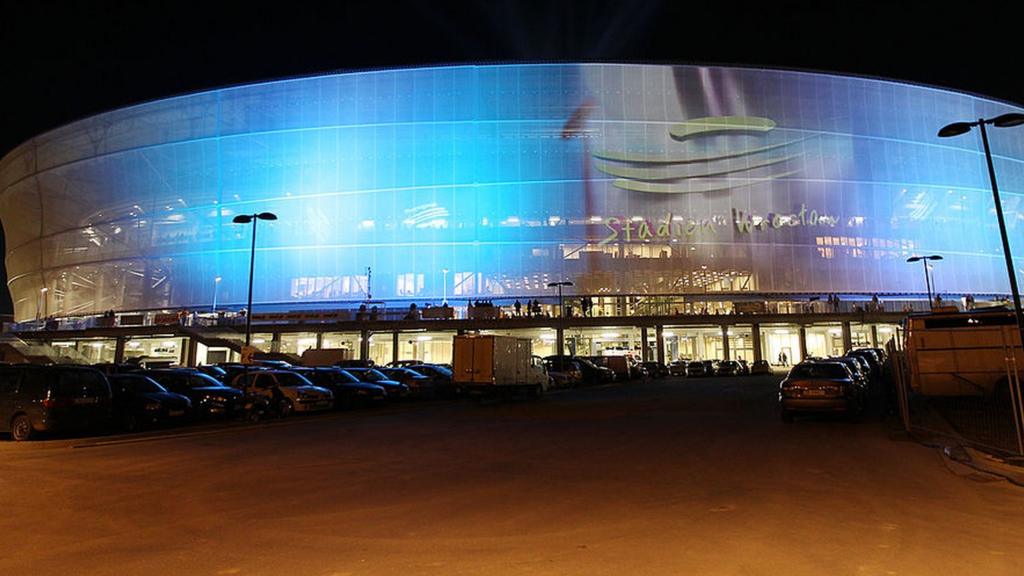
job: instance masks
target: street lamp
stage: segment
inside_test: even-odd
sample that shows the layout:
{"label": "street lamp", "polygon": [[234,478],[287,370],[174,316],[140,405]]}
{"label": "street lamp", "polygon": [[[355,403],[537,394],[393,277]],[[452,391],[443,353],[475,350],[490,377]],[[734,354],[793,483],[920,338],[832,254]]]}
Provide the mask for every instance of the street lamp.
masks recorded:
{"label": "street lamp", "polygon": [[233,218],[232,222],[238,224],[247,224],[251,222],[253,226],[250,259],[250,265],[248,289],[248,294],[246,318],[246,331],[245,346],[249,348],[251,341],[252,299],[255,246],[256,244],[256,225],[258,220],[277,220],[277,216],[269,212],[264,212],[247,215],[238,215]]}
{"label": "street lamp", "polygon": [[940,255],[931,255],[927,256],[915,256],[907,259],[907,263],[913,263],[919,261],[923,263],[925,275],[929,306],[930,309],[933,303],[931,281],[930,283],[928,268],[928,261],[932,260],[933,261],[941,260],[944,258]]}
{"label": "street lamp", "polygon": [[442,305],[447,307],[447,275],[449,271],[446,267],[442,269],[443,277],[443,301]]}
{"label": "street lamp", "polygon": [[215,283],[213,297],[212,312],[216,312],[217,299],[219,283],[221,282],[222,278],[221,276],[217,276],[214,281]]}
{"label": "street lamp", "polygon": [[564,285],[566,287],[575,285],[570,281],[561,281],[559,282],[551,282],[547,284],[547,287],[557,287],[559,296],[559,318],[564,317],[564,313],[563,296],[562,289]]}
{"label": "street lamp", "polygon": [[1018,113],[1007,113],[991,119],[980,118],[974,122],[957,122],[944,126],[938,133],[938,137],[951,137],[963,134],[971,130],[975,126],[979,127],[982,139],[990,180],[1007,269],[1018,329],[1022,345],[1024,345],[1024,313],[1022,309],[1020,295],[1016,279],[1011,251],[1006,229],[994,168],[985,125],[990,124],[996,127],[1012,127],[1024,124],[1024,114]]}

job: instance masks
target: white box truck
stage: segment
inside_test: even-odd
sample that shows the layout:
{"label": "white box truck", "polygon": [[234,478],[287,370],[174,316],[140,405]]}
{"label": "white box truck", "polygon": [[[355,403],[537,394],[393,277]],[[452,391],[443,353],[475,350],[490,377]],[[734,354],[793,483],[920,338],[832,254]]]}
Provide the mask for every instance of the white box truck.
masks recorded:
{"label": "white box truck", "polygon": [[478,394],[512,394],[518,392],[533,396],[541,396],[548,388],[548,378],[539,358],[532,355],[532,344],[529,339],[492,335],[456,335],[453,342],[453,385],[460,391]]}

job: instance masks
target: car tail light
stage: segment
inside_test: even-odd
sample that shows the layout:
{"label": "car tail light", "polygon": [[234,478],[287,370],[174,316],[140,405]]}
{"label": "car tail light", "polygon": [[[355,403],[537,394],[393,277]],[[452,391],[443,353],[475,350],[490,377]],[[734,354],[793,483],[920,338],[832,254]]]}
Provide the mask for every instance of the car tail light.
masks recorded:
{"label": "car tail light", "polygon": [[51,409],[55,407],[58,403],[53,399],[48,398],[43,400],[42,401],[41,403],[43,407],[47,409]]}

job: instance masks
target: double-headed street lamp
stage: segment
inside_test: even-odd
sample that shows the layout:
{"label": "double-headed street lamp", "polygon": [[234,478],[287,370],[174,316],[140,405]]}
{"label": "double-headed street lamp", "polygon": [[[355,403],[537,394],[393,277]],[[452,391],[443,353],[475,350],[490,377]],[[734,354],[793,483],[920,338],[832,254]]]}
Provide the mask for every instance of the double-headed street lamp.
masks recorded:
{"label": "double-headed street lamp", "polygon": [[256,225],[258,220],[277,220],[277,216],[269,212],[265,212],[248,215],[238,215],[233,218],[232,222],[238,224],[247,224],[251,222],[253,227],[252,232],[252,238],[250,258],[250,264],[248,290],[248,296],[246,314],[246,328],[245,347],[250,346],[251,338],[252,302],[253,282],[254,262],[256,239]]}
{"label": "double-headed street lamp", "polygon": [[1024,345],[1024,318],[1018,286],[1000,198],[990,149],[985,126],[990,124],[996,127],[1012,127],[1024,124],[1024,114],[1018,113],[1007,113],[991,119],[980,118],[973,122],[957,122],[946,125],[938,133],[938,137],[951,137],[960,135],[970,131],[973,127],[977,126],[981,134],[990,180],[1007,269],[1018,329],[1021,339],[1021,344]]}
{"label": "double-headed street lamp", "polygon": [[929,278],[928,265],[928,261],[935,261],[944,259],[941,255],[930,255],[928,256],[915,256],[907,259],[907,263],[913,263],[919,261],[923,262],[928,298],[929,304],[929,308],[931,308],[933,303],[931,282]]}
{"label": "double-headed street lamp", "polygon": [[563,295],[562,290],[563,286],[567,287],[575,285],[570,281],[562,281],[558,282],[551,282],[547,284],[547,287],[557,287],[559,296],[559,317],[564,317],[565,313],[563,301]]}

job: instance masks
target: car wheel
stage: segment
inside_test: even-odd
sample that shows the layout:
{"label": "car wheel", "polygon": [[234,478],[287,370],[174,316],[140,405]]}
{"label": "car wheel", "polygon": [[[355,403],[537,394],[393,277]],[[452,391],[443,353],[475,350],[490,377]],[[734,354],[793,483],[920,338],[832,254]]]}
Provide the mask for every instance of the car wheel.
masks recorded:
{"label": "car wheel", "polygon": [[130,432],[136,432],[139,428],[139,423],[137,417],[134,415],[129,413],[122,417],[122,427],[125,431]]}
{"label": "car wheel", "polygon": [[294,412],[294,404],[289,399],[285,399],[280,402],[278,410],[280,417],[284,418],[293,414]]}
{"label": "car wheel", "polygon": [[33,435],[33,428],[30,420],[28,416],[24,414],[21,414],[12,419],[10,432],[11,436],[14,441],[28,441]]}
{"label": "car wheel", "polygon": [[793,413],[784,409],[780,414],[782,422],[787,423],[792,423],[794,419]]}

